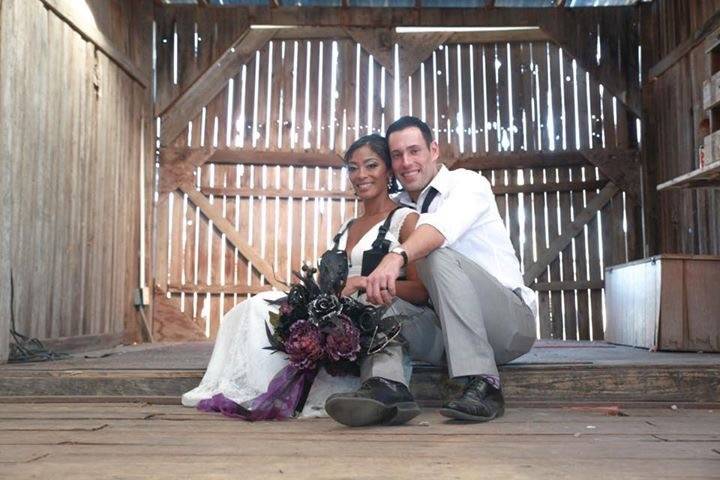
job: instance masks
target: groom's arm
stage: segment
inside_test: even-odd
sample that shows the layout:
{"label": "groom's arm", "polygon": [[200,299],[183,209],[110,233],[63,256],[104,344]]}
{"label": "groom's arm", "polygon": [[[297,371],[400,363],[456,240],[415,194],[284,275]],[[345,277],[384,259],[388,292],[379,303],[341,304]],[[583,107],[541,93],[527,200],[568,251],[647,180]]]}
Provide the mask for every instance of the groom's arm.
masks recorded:
{"label": "groom's arm", "polygon": [[[409,262],[423,258],[438,248],[452,244],[470,229],[481,216],[491,207],[497,208],[489,182],[481,174],[466,175],[456,181],[451,191],[444,197],[442,202],[434,212],[421,214],[418,220],[416,229],[401,246],[406,249]],[[396,294],[395,283],[402,266],[402,257],[397,254],[388,254],[368,278],[368,299],[375,304],[388,304]]]}
{"label": "groom's arm", "polygon": [[[403,264],[403,258],[400,254],[388,253],[367,279],[366,291],[368,300],[375,304],[389,304],[396,295],[396,282]],[[418,227],[406,240],[402,245],[408,256],[408,263],[424,257],[444,244],[446,238],[435,228],[427,223]]]}

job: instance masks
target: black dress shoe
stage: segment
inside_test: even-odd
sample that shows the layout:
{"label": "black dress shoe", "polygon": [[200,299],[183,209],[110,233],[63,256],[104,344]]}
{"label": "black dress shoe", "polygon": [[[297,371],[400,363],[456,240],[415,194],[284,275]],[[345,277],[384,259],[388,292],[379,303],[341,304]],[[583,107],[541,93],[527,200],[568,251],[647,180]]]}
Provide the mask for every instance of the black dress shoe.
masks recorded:
{"label": "black dress shoe", "polygon": [[342,424],[354,427],[382,424],[387,425],[399,425],[407,422],[419,414],[420,409],[409,390],[404,384],[379,377],[372,377],[363,383],[360,389],[355,392],[333,394],[326,400],[325,408],[330,417]]}
{"label": "black dress shoe", "polygon": [[478,422],[484,422],[492,420],[501,416],[504,414],[504,399],[501,391],[488,383],[480,377],[470,377],[465,389],[460,397],[443,405],[439,412],[444,416],[453,419]]}

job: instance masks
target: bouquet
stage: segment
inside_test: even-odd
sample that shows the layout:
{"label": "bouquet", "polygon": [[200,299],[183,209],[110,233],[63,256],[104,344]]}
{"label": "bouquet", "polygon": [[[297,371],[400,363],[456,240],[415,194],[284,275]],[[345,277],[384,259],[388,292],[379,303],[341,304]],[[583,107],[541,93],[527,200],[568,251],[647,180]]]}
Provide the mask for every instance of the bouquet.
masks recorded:
{"label": "bouquet", "polygon": [[266,392],[248,402],[238,404],[220,394],[199,403],[198,408],[205,411],[219,411],[227,415],[252,421],[287,418],[301,410],[318,370],[323,367],[332,375],[358,375],[361,361],[368,356],[381,353],[400,334],[402,323],[401,316],[384,317],[385,308],[359,302],[354,298],[340,295],[347,279],[348,272],[346,252],[339,250],[329,250],[320,258],[318,282],[314,278],[319,269],[303,266],[302,273],[293,272],[300,282],[291,285],[287,296],[270,302],[278,307],[278,313],[270,312],[266,328],[269,344],[267,349],[288,355],[288,364],[271,381]]}
{"label": "bouquet", "polygon": [[273,302],[279,306],[279,313],[270,313],[269,323],[274,329],[266,328],[271,350],[287,353],[290,365],[299,370],[314,370],[324,366],[331,375],[359,374],[359,364],[366,356],[378,353],[399,334],[401,325],[398,317],[383,318],[384,308],[362,303],[351,297],[340,296],[331,288],[323,288],[314,282],[315,269],[303,266],[303,275],[297,275],[301,282],[292,286],[287,297]]}

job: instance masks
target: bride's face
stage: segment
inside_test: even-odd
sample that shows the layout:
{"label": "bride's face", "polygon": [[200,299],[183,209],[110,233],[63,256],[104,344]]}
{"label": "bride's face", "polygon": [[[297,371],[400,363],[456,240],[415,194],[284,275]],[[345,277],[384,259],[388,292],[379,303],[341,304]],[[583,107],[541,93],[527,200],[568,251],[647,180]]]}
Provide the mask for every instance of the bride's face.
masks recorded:
{"label": "bride's face", "polygon": [[382,158],[373,151],[370,147],[366,145],[360,148],[353,153],[347,165],[349,178],[358,197],[363,200],[373,198],[379,195],[387,195],[387,188],[390,178],[390,173]]}

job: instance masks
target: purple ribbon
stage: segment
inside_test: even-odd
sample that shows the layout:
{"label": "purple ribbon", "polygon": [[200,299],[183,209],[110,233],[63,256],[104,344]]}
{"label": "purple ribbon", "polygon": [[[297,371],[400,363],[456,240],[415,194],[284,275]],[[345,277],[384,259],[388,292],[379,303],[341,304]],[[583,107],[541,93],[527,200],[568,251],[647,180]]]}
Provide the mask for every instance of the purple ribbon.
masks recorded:
{"label": "purple ribbon", "polygon": [[277,373],[270,382],[266,392],[247,402],[239,404],[221,394],[217,394],[209,399],[201,400],[197,406],[198,410],[208,412],[219,412],[226,416],[250,421],[267,420],[282,420],[292,417],[300,407],[317,373],[317,369],[311,370],[300,370],[289,364]]}

